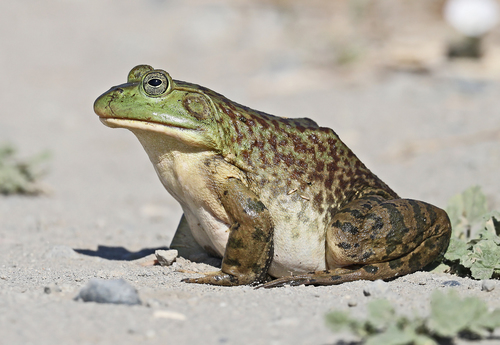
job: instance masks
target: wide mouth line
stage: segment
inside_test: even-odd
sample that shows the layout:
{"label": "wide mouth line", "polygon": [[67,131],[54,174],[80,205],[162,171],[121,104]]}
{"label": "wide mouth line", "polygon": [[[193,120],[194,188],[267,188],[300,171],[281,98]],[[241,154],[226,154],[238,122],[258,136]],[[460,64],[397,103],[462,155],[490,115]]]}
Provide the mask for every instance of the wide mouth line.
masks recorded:
{"label": "wide mouth line", "polygon": [[156,125],[164,127],[171,127],[180,129],[185,130],[195,130],[199,128],[191,128],[184,126],[173,124],[169,124],[161,123],[157,121],[150,120],[130,119],[126,118],[114,117],[105,117],[99,116],[100,120],[103,121],[114,120],[128,122],[135,122],[147,124]]}

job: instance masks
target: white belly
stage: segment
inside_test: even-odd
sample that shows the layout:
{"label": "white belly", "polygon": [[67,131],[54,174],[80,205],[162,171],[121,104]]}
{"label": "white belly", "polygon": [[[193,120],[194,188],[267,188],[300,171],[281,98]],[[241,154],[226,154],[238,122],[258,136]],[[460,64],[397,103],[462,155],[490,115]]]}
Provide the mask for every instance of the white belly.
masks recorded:
{"label": "white belly", "polygon": [[[299,274],[314,271],[318,271],[326,269],[325,252],[325,244],[324,237],[317,232],[311,232],[309,228],[295,228],[295,233],[291,231],[286,225],[279,225],[275,228],[274,239],[274,258],[269,270],[269,274],[274,277],[279,277]],[[300,234],[297,238],[297,233]]]}
{"label": "white belly", "polygon": [[190,208],[183,206],[184,214],[191,230],[191,232],[197,243],[207,251],[211,255],[216,255],[223,258],[229,234],[229,225],[216,218],[209,212],[200,208],[196,214],[191,211]]}

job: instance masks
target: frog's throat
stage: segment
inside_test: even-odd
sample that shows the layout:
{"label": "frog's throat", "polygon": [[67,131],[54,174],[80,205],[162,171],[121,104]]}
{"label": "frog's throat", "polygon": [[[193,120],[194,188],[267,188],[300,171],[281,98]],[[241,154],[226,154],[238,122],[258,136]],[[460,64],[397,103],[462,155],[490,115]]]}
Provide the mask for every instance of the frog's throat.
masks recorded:
{"label": "frog's throat", "polygon": [[123,128],[128,129],[137,134],[137,131],[153,132],[173,138],[192,146],[207,148],[213,148],[214,144],[213,141],[206,137],[206,136],[202,129],[191,129],[179,127],[163,125],[157,123],[138,120],[111,118],[102,118],[101,116],[100,120],[103,124],[111,128]]}

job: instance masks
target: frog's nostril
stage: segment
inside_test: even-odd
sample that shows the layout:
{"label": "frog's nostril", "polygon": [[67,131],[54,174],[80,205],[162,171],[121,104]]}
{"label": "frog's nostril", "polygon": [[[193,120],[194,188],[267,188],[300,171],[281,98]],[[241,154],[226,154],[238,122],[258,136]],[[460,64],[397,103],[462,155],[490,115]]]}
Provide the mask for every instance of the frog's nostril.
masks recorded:
{"label": "frog's nostril", "polygon": [[120,92],[118,93],[122,93],[125,91],[121,88],[116,88],[116,91]]}

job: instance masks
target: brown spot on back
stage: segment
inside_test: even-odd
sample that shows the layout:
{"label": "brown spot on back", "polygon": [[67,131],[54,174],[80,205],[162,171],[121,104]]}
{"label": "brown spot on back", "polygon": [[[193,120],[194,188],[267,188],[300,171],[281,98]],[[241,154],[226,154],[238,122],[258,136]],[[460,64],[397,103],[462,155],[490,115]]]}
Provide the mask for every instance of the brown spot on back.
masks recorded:
{"label": "brown spot on back", "polygon": [[279,122],[275,119],[274,118],[271,122],[275,128],[277,130],[279,130],[280,129]]}
{"label": "brown spot on back", "polygon": [[245,150],[241,152],[242,155],[245,161],[249,162],[250,158],[250,156],[249,151]]}
{"label": "brown spot on back", "polygon": [[263,129],[267,130],[269,127],[269,125],[267,121],[260,117],[252,115],[252,119],[259,123],[262,127]]}
{"label": "brown spot on back", "polygon": [[268,141],[271,146],[272,146],[274,152],[275,151],[276,151],[277,146],[277,142],[276,137],[275,135],[271,134],[269,137]]}
{"label": "brown spot on back", "polygon": [[331,172],[330,173],[330,177],[331,175],[331,174],[337,170],[338,168],[336,161],[333,161],[327,164],[327,171]]}
{"label": "brown spot on back", "polygon": [[313,200],[314,206],[318,211],[318,212],[323,213],[324,209],[323,207],[324,197],[322,192],[320,191],[314,196]]}
{"label": "brown spot on back", "polygon": [[324,184],[325,188],[328,190],[330,190],[333,184],[333,180],[329,175],[329,177],[325,179]]}
{"label": "brown spot on back", "polygon": [[317,161],[315,168],[316,172],[320,173],[323,172],[325,165],[323,161],[319,161],[318,163]]}

